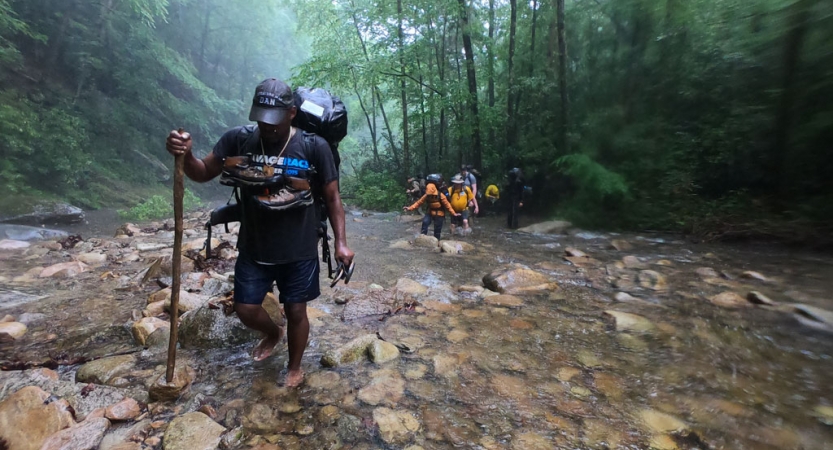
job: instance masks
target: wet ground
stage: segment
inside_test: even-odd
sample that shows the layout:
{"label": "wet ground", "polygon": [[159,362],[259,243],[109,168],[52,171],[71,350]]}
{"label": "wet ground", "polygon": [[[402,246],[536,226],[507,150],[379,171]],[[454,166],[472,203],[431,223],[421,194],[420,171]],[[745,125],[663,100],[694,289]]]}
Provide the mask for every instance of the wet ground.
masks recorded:
{"label": "wet ground", "polygon": [[[833,429],[823,412],[833,404],[833,334],[804,327],[793,316],[769,307],[720,308],[707,300],[718,293],[758,291],[779,303],[803,303],[833,311],[833,257],[770,246],[695,245],[675,236],[572,232],[568,235],[533,235],[503,230],[497,217],[477,220],[474,233],[462,239],[477,247],[467,255],[448,255],[426,250],[389,248],[392,241],[413,238],[419,223],[394,221],[394,215],[353,213],[348,216],[348,240],[357,257],[353,282],[392,288],[402,276],[455,295],[453,299],[393,314],[343,321],[322,275],[322,297],[309,305],[318,309],[312,322],[311,340],[303,362],[308,381],[300,390],[290,391],[277,385],[286,362],[285,352],[260,364],[250,361],[251,344],[230,348],[180,352],[180,358],[198,370],[197,380],[182,404],[196,401],[213,405],[219,411],[216,420],[228,428],[244,427],[247,445],[269,442],[284,448],[473,448],[496,449],[611,448],[833,449]],[[71,380],[79,360],[138,350],[127,327],[154,288],[120,290],[118,277],[140,266],[103,267],[67,280],[18,285],[9,281],[40,260],[0,260],[3,288],[47,298],[0,309],[0,315],[46,314],[18,343],[0,343],[0,362],[57,365],[61,376]],[[508,263],[519,263],[552,277],[560,288],[523,298],[524,305],[514,308],[490,305],[475,296],[456,292],[460,285],[481,285],[483,276]],[[364,362],[334,369],[321,368],[320,355],[360,335],[377,332],[390,341],[407,343],[412,352],[383,365]],[[643,266],[665,276],[667,289],[654,290],[621,280],[613,263],[632,254]],[[397,439],[385,439],[377,424],[384,407],[411,415],[418,426]],[[653,326],[641,334],[616,332],[605,310],[634,313],[647,319]],[[593,259],[577,266],[563,259],[566,247],[578,248]],[[142,370],[164,364],[164,354],[139,352]],[[642,302],[613,302],[615,293],[626,290]],[[622,252],[610,247],[612,239],[627,241],[633,248]],[[720,276],[705,279],[694,270],[709,267]],[[746,270],[761,273],[766,281],[741,277]],[[159,417],[171,417],[175,408],[159,408]]]}

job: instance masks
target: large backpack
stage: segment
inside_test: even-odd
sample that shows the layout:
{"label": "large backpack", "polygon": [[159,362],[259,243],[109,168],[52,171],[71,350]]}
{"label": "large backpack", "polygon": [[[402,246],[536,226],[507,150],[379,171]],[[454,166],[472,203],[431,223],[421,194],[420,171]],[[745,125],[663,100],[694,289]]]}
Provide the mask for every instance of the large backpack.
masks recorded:
{"label": "large backpack", "polygon": [[[347,133],[348,125],[347,109],[340,98],[331,94],[326,90],[319,88],[298,87],[295,91],[294,99],[297,112],[291,124],[304,131],[304,142],[308,151],[314,143],[314,134],[319,135],[327,141],[333,154],[334,163],[338,172],[341,161],[337,146]],[[322,238],[322,256],[328,265],[329,278],[333,278],[332,262],[328,242],[330,238],[327,232],[327,224],[328,214],[322,191],[314,191],[320,227],[319,234]]]}

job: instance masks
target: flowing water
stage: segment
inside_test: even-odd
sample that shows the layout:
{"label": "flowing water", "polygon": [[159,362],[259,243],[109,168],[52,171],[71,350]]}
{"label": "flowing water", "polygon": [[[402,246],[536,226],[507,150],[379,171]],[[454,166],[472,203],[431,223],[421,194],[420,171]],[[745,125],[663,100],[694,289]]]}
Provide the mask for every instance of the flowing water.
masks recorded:
{"label": "flowing water", "polygon": [[[568,235],[533,235],[503,230],[497,218],[478,219],[474,233],[464,239],[478,248],[468,255],[448,255],[421,249],[406,250],[388,247],[392,241],[413,237],[419,223],[394,221],[394,215],[348,216],[348,243],[356,253],[357,267],[352,282],[363,288],[371,282],[390,289],[404,276],[446,295],[439,301],[381,316],[343,321],[322,275],[322,297],[312,303],[311,339],[303,362],[307,380],[301,389],[291,391],[277,384],[287,360],[285,352],[258,364],[250,360],[251,343],[231,348],[179,351],[180,363],[195,367],[198,376],[190,392],[177,405],[151,408],[157,419],[168,420],[188,403],[211,404],[218,412],[216,420],[228,428],[244,427],[246,444],[277,443],[281,449],[322,448],[474,448],[495,449],[610,448],[833,449],[833,429],[824,408],[833,405],[833,334],[806,328],[777,307],[720,308],[707,299],[724,291],[759,291],[778,303],[799,302],[833,311],[833,257],[762,245],[740,246],[693,244],[674,236],[575,233]],[[0,260],[5,288],[47,298],[0,309],[0,315],[45,314],[18,343],[0,343],[0,361],[56,364],[63,378],[72,379],[77,368],[73,361],[135,351],[141,363],[125,383],[144,384],[149,370],[164,364],[165,354],[137,349],[127,327],[152,290],[119,290],[118,280],[102,274],[138,272],[138,266],[109,266],[65,280],[15,286],[10,280],[41,260]],[[512,308],[490,305],[473,294],[456,291],[460,285],[481,285],[483,275],[513,262],[550,275],[560,288],[523,297],[523,306]],[[360,335],[377,332],[391,342],[405,343],[413,351],[380,366],[368,361],[331,369],[319,365],[320,355]],[[613,264],[629,254],[667,279],[667,289],[655,291],[622,280]],[[653,325],[644,333],[616,332],[605,310],[637,313]],[[376,422],[393,411],[410,414],[417,426],[400,419],[401,437],[385,437]],[[580,267],[563,260],[565,247],[579,248],[595,260]],[[641,302],[613,302],[614,293],[625,290],[640,298]],[[623,253],[609,247],[612,239],[626,240],[634,248]],[[723,276],[703,280],[694,270],[710,267]],[[744,271],[759,271],[768,281],[741,278]]]}

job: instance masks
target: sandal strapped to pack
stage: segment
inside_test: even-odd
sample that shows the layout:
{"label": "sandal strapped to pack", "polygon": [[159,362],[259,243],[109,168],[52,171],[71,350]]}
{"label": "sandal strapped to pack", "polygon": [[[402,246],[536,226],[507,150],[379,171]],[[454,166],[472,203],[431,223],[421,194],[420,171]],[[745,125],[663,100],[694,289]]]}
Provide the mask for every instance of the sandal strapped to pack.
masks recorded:
{"label": "sandal strapped to pack", "polygon": [[272,211],[281,211],[310,206],[315,202],[311,190],[298,190],[285,186],[273,193],[268,188],[263,195],[256,196],[257,204],[262,207]]}
{"label": "sandal strapped to pack", "polygon": [[355,261],[351,262],[350,266],[346,269],[343,263],[339,261],[338,265],[336,269],[334,278],[330,285],[331,289],[342,279],[344,279],[344,285],[348,284],[352,276],[355,266]]}
{"label": "sandal strapped to pack", "polygon": [[221,184],[234,187],[268,187],[280,185],[284,183],[283,175],[275,172],[274,168],[270,166],[263,166],[252,164],[250,155],[243,156],[229,157],[224,160],[224,165],[220,180]]}

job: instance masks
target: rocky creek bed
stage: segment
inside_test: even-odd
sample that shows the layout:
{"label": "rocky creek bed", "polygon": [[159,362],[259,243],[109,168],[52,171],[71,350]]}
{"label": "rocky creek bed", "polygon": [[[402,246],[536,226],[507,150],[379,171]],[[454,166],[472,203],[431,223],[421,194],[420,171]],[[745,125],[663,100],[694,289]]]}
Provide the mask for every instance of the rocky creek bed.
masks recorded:
{"label": "rocky creek bed", "polygon": [[[322,297],[310,303],[311,337],[303,364],[307,375],[303,387],[291,391],[277,384],[286,363],[285,348],[264,362],[254,363],[249,354],[258,337],[244,328],[229,311],[237,228],[215,227],[214,260],[202,259],[204,212],[187,217],[177,377],[170,391],[155,388],[166,361],[172,228],[164,223],[121,226],[114,237],[81,235],[81,241],[0,242],[0,437],[12,449],[378,449],[553,449],[557,448],[704,449],[833,449],[833,258],[776,248],[696,245],[674,237],[600,234],[574,230],[562,222],[543,223],[515,233],[501,230],[498,219],[478,219],[472,236],[439,242],[415,235],[420,217],[350,212],[347,235],[358,265],[351,284],[333,289],[322,275]],[[282,311],[272,295],[264,303],[278,321]]]}

